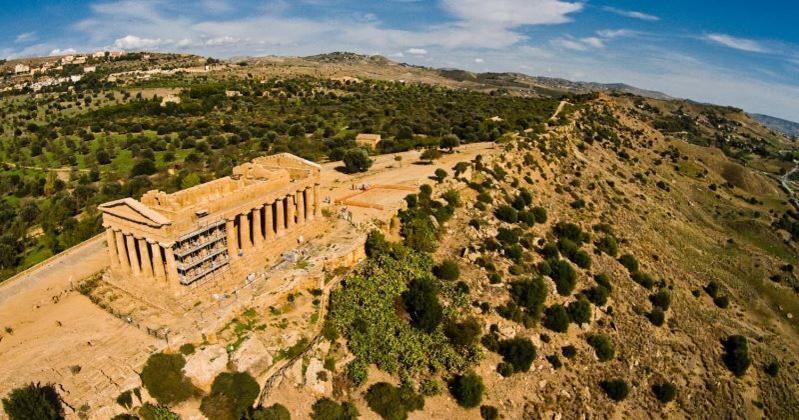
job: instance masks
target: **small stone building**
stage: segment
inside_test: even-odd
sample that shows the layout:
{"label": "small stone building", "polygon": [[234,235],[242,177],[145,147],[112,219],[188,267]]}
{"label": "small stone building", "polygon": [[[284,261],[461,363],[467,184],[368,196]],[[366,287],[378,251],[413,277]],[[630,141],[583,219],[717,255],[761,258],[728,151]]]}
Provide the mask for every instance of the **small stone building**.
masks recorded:
{"label": "small stone building", "polygon": [[356,136],[355,140],[357,145],[360,146],[369,148],[376,149],[378,144],[381,142],[381,134],[371,134],[361,133]]}
{"label": "small stone building", "polygon": [[319,186],[321,166],[290,154],[283,154],[260,157],[234,168],[232,176],[218,179],[170,194],[155,190],[147,192],[140,201],[127,197],[98,206],[102,212],[111,265],[110,276],[114,283],[130,291],[146,286],[151,290],[155,284],[180,294],[181,287],[200,283],[207,279],[227,275],[239,279],[296,245],[299,238],[312,236],[321,220]]}

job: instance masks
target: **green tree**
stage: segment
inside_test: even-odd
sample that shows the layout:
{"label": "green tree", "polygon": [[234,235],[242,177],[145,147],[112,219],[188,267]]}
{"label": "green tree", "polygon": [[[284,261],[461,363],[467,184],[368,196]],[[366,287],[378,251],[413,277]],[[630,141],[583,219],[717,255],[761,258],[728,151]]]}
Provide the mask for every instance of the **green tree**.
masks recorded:
{"label": "green tree", "polygon": [[152,397],[160,404],[169,405],[185,401],[193,396],[197,395],[198,391],[184,374],[182,370],[185,365],[185,360],[181,354],[175,354],[155,353],[149,357],[140,375],[143,385]]}
{"label": "green tree", "polygon": [[357,409],[353,404],[346,402],[340,404],[335,401],[325,397],[323,397],[315,402],[312,407],[312,412],[310,416],[313,420],[352,420],[357,419],[360,415]]}
{"label": "green tree", "polygon": [[567,331],[570,322],[568,312],[564,306],[560,304],[554,304],[545,310],[543,323],[545,327],[550,329],[553,331],[562,333]]}
{"label": "green tree", "polygon": [[267,407],[260,407],[254,410],[247,416],[247,420],[291,420],[291,415],[288,409],[284,406],[278,403],[277,403]]}
{"label": "green tree", "polygon": [[590,303],[584,296],[580,296],[577,300],[569,304],[567,308],[571,321],[579,325],[591,322],[592,308]]}
{"label": "green tree", "polygon": [[451,134],[444,135],[441,140],[440,147],[447,149],[451,152],[454,148],[460,146],[460,140],[457,135]]}
{"label": "green tree", "polygon": [[223,372],[216,377],[213,382],[210,393],[203,398],[200,407],[201,412],[210,419],[228,420],[236,420],[240,419],[257,398],[260,391],[260,387],[253,377],[249,373],[243,372],[239,372],[233,373]]}
{"label": "green tree", "polygon": [[600,386],[605,393],[610,398],[615,401],[619,401],[623,400],[628,396],[629,392],[629,386],[625,380],[619,379],[613,379],[600,382]]}
{"label": "green tree", "polygon": [[345,172],[350,173],[364,172],[368,170],[373,163],[368,154],[365,150],[358,148],[355,148],[345,151],[342,159],[344,163]]}
{"label": "green tree", "polygon": [[503,361],[509,364],[513,367],[514,372],[525,372],[529,371],[531,365],[536,356],[536,349],[530,338],[516,337],[512,339],[499,341],[499,352],[503,357]]}
{"label": "green tree", "polygon": [[424,398],[408,388],[399,388],[385,382],[380,382],[370,386],[365,396],[368,405],[371,410],[377,413],[383,418],[389,420],[402,420],[406,419],[409,412],[422,409],[424,405]]}
{"label": "green tree", "polygon": [[64,411],[59,397],[55,388],[52,384],[42,385],[38,383],[32,383],[24,387],[13,389],[6,397],[2,399],[3,409],[11,420],[29,420],[34,419],[39,420],[64,419]]}
{"label": "green tree", "polygon": [[470,408],[477,407],[482,400],[482,395],[485,389],[482,378],[474,372],[469,372],[465,374],[456,376],[450,383],[450,392],[456,400],[459,405],[466,408]]}
{"label": "green tree", "polygon": [[748,346],[746,338],[740,335],[730,335],[723,343],[725,352],[723,356],[723,361],[728,368],[735,376],[740,377],[744,375],[751,363],[751,360],[748,353]]}
{"label": "green tree", "polygon": [[441,322],[443,318],[443,308],[439,302],[437,297],[438,289],[434,282],[428,278],[414,279],[410,284],[409,289],[403,295],[403,300],[405,307],[411,318],[413,325],[419,329],[428,332],[432,332]]}

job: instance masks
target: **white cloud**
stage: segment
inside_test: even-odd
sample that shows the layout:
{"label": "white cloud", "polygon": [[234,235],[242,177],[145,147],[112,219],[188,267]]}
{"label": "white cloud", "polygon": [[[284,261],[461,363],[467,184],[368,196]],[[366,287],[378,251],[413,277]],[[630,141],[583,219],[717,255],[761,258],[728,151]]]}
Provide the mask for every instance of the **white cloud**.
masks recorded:
{"label": "white cloud", "polygon": [[633,30],[623,29],[616,29],[614,30],[608,29],[604,30],[600,30],[595,33],[602,38],[608,39],[612,39],[633,36],[639,33]]}
{"label": "white cloud", "polygon": [[125,37],[119,38],[114,41],[114,47],[125,50],[138,50],[158,47],[166,44],[173,43],[170,41],[165,41],[159,38],[158,39],[144,38],[132,35],[126,35]]}
{"label": "white cloud", "polygon": [[429,52],[425,49],[421,48],[411,48],[405,51],[405,52],[412,55],[427,55],[428,53]]}
{"label": "white cloud", "polygon": [[17,35],[14,42],[17,43],[23,43],[27,42],[34,41],[38,38],[36,32],[34,31],[30,31],[32,32],[27,32],[21,33]]}
{"label": "white cloud", "polygon": [[658,21],[661,19],[657,16],[637,11],[626,10],[608,6],[603,8],[603,10],[623,16],[636,19],[647,21]]}
{"label": "white cloud", "polygon": [[510,27],[525,25],[558,24],[570,21],[569,15],[583,10],[583,4],[579,2],[570,2],[558,0],[494,0],[490,1],[480,0],[443,0],[444,8],[454,15],[466,21],[473,22],[479,22]]}
{"label": "white cloud", "polygon": [[568,37],[564,38],[557,38],[551,41],[551,44],[556,47],[566,49],[577,51],[586,51],[590,49],[601,49],[605,47],[605,44],[603,40],[597,37],[588,37],[577,39]]}
{"label": "white cloud", "polygon": [[56,56],[63,55],[74,54],[77,52],[74,48],[70,48],[62,49],[56,48],[52,50],[51,50],[49,54],[49,56]]}
{"label": "white cloud", "polygon": [[604,41],[596,37],[585,37],[587,38],[582,38],[580,41],[585,44],[594,48],[604,48]]}
{"label": "white cloud", "polygon": [[482,58],[475,58],[474,61],[476,63],[481,64],[485,62],[486,61]]}
{"label": "white cloud", "polygon": [[758,42],[754,40],[744,38],[740,38],[725,34],[715,33],[705,35],[702,39],[707,41],[731,48],[743,51],[763,53],[768,52],[768,49],[766,48]]}

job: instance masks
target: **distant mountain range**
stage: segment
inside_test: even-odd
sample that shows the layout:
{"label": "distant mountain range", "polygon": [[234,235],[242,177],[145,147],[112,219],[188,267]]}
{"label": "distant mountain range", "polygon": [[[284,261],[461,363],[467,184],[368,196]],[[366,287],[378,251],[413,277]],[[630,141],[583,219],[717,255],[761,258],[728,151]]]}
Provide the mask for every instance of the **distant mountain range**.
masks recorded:
{"label": "distant mountain range", "polygon": [[775,131],[788,135],[788,136],[799,137],[799,123],[779,118],[761,114],[748,114],[754,119],[764,126]]}

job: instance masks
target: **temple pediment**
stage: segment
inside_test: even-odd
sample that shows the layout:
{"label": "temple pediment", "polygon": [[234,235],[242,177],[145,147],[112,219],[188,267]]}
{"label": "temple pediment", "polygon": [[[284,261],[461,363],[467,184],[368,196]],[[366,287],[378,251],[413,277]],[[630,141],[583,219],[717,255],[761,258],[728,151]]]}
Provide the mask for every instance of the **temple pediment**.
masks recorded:
{"label": "temple pediment", "polygon": [[160,213],[131,198],[126,198],[102,204],[99,206],[100,210],[108,214],[137,223],[157,228],[162,226],[171,224],[171,220]]}

